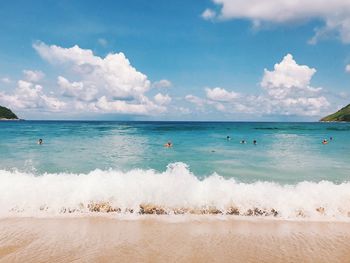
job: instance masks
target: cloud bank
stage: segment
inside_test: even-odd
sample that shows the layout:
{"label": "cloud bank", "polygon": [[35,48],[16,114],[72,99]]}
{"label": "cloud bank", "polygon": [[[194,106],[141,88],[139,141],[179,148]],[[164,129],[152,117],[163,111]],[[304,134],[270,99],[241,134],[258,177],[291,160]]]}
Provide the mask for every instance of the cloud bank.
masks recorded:
{"label": "cloud bank", "polygon": [[315,29],[316,33],[310,40],[310,43],[316,43],[319,39],[335,34],[345,43],[350,43],[350,1],[346,0],[310,0],[306,1],[296,0],[293,1],[289,0],[212,0],[219,11],[217,12],[211,9],[203,10],[202,17],[207,20],[215,18],[220,20],[237,19],[246,19],[252,21],[253,25],[257,27],[264,23],[282,24],[299,22],[298,23],[307,22],[311,20],[319,20],[323,22],[323,26]]}
{"label": "cloud bank", "polygon": [[[57,77],[55,88],[57,92],[52,92],[48,96],[40,82],[46,75],[40,70],[23,70],[24,79],[18,81],[18,87],[11,93],[0,92],[0,102],[14,109],[32,110],[53,112],[88,113],[107,113],[141,115],[155,115],[163,113],[167,111],[167,105],[171,102],[171,98],[167,93],[166,95],[159,93],[151,99],[146,94],[151,88],[151,82],[146,75],[142,73],[132,66],[130,62],[123,53],[111,53],[104,57],[97,56],[90,49],[83,49],[76,45],[70,48],[66,48],[55,45],[48,45],[42,42],[36,42],[33,47],[42,59],[53,65],[60,73]],[[162,80],[156,83],[158,88],[171,86],[171,82],[167,80]]]}
{"label": "cloud bank", "polygon": [[45,75],[42,71],[38,70],[23,70],[23,72],[25,79],[26,80],[30,82],[38,82],[44,78],[45,76]]}
{"label": "cloud bank", "polygon": [[43,91],[43,86],[22,80],[19,80],[16,87],[15,91],[11,94],[7,94],[3,92],[0,92],[0,102],[6,105],[10,105],[13,109],[37,109],[46,111],[57,112],[63,109],[66,105],[65,103],[53,96],[46,95]]}
{"label": "cloud bank", "polygon": [[319,116],[328,108],[330,104],[324,95],[322,95],[323,89],[312,87],[310,83],[313,76],[316,72],[316,70],[305,65],[298,65],[291,54],[287,54],[280,63],[274,64],[274,69],[270,71],[265,69],[260,85],[262,91],[260,95],[241,94],[233,91],[228,91],[223,88],[205,88],[206,98],[200,98],[190,94],[184,98],[189,102],[195,104],[198,109],[204,110],[205,106],[212,106],[218,111],[230,113],[246,113],[264,115],[289,115],[312,116]]}
{"label": "cloud bank", "polygon": [[[257,94],[245,94],[219,87],[204,87],[204,96],[202,97],[191,94],[173,99],[167,92],[172,85],[171,81],[164,79],[153,82],[143,73],[134,68],[123,53],[111,53],[103,57],[97,56],[90,50],[75,46],[68,48],[38,42],[33,46],[41,58],[53,65],[57,72],[54,81],[50,84],[42,71],[38,70],[23,70],[23,79],[14,82],[9,80],[9,85],[17,84],[11,92],[0,92],[0,103],[9,106],[15,110],[77,114],[102,113],[140,115],[147,116],[151,115],[158,116],[171,110],[173,114],[189,114],[194,112],[186,107],[190,102],[198,113],[204,113],[208,110],[214,110],[225,114],[240,113],[257,116],[268,115],[318,116],[325,114],[330,104],[322,88],[312,86],[311,81],[317,70],[306,65],[301,65],[296,62],[291,54],[287,54],[284,58],[271,69],[264,69],[262,78],[259,84],[261,91]],[[48,89],[42,86],[50,85]],[[162,92],[150,92],[157,90]]]}

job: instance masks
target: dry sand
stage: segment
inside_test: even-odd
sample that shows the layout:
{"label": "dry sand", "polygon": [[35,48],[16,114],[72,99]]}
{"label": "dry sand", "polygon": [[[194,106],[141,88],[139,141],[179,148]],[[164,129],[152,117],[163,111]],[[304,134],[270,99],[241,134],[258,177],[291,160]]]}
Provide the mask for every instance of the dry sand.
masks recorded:
{"label": "dry sand", "polygon": [[272,220],[244,220],[230,219],[224,220],[213,217],[195,217],[183,220],[181,216],[174,221],[170,216],[143,216],[142,219],[131,220],[97,217],[73,218],[9,218],[0,220],[0,262],[153,262],[328,262],[350,262],[350,223],[328,222],[296,222]]}

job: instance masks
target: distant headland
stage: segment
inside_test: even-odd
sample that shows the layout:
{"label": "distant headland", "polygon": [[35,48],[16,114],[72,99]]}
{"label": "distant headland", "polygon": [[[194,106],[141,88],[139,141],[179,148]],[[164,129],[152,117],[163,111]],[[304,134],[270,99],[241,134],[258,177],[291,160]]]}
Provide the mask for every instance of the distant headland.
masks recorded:
{"label": "distant headland", "polygon": [[0,121],[5,120],[20,120],[15,113],[14,113],[9,109],[5,107],[1,106],[0,107]]}
{"label": "distant headland", "polygon": [[345,107],[344,107],[338,111],[321,119],[320,121],[327,122],[350,122],[350,104]]}

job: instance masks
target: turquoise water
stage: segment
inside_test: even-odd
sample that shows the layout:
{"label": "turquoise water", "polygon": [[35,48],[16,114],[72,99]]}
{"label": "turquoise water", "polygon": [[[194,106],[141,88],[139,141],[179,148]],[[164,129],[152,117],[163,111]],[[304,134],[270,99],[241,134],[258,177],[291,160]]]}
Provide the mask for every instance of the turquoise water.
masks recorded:
{"label": "turquoise water", "polygon": [[[62,214],[110,213],[139,215],[145,213],[188,214],[218,214],[240,216],[271,216],[283,219],[306,218],[329,220],[350,220],[350,124],[342,123],[221,123],[137,122],[82,122],[24,121],[20,122],[0,122],[0,217],[12,215],[45,216],[54,216]],[[322,139],[334,137],[327,145],[322,145]],[[164,144],[170,140],[173,144],[173,148],[165,148]],[[44,144],[37,145],[38,138],[43,138]],[[240,140],[246,140],[247,144],[241,144]],[[257,139],[257,145],[252,144]]]}
{"label": "turquoise water", "polygon": [[[165,170],[169,163],[182,162],[188,165],[190,170],[195,176],[202,178],[216,173],[225,178],[234,178],[238,181],[248,183],[259,181],[268,181],[292,184],[303,181],[317,182],[325,180],[337,183],[350,180],[350,124],[342,123],[236,123],[144,122],[79,122],[57,121],[25,121],[21,122],[0,122],[0,170],[16,170],[37,174],[66,172],[73,173],[87,173],[96,169],[106,170],[111,168],[116,170],[127,171],[137,168],[142,169],[153,169],[160,172]],[[328,145],[322,145],[322,139],[331,137],[335,138]],[[173,148],[166,148],[162,145],[169,140],[173,142]],[[39,137],[45,141],[43,145],[36,144]],[[242,139],[247,140],[247,144],[239,144]],[[255,139],[259,143],[255,145],[251,142]],[[232,137],[228,142],[227,136]]]}

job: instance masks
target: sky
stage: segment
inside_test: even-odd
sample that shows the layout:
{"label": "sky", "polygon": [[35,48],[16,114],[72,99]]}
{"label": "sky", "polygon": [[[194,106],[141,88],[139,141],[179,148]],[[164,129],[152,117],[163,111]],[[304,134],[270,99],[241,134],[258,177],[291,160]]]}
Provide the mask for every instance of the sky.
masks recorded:
{"label": "sky", "polygon": [[3,1],[0,5],[0,105],[9,107],[23,119],[120,120],[274,121],[314,121],[350,103],[350,2],[346,0],[310,0],[306,2],[298,0],[183,0],[171,1],[159,0],[149,1],[133,0],[127,1],[47,0],[43,1]]}

